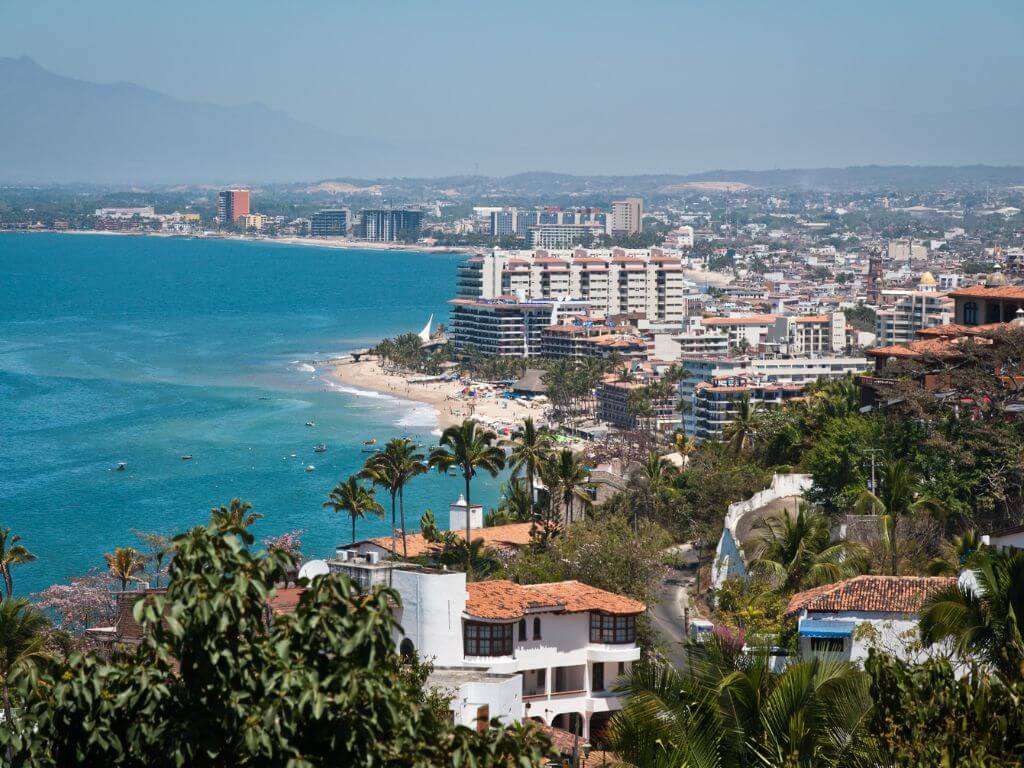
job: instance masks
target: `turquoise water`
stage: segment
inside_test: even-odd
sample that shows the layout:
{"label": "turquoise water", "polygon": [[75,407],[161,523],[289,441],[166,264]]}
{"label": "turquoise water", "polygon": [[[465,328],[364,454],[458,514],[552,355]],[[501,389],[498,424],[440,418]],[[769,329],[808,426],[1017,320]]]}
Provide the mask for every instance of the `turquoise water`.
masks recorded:
{"label": "turquoise water", "polygon": [[[138,545],[132,530],[175,533],[207,518],[209,509],[239,495],[266,516],[253,527],[257,539],[301,528],[306,556],[324,556],[350,537],[350,520],[320,507],[330,487],[362,466],[362,440],[409,435],[426,444],[436,441],[433,408],[381,395],[340,390],[307,362],[372,344],[383,335],[420,330],[431,313],[444,322],[460,256],[399,251],[350,251],[269,243],[78,235],[0,234],[0,525],[11,527],[40,559],[15,571],[16,591],[23,595],[102,565],[102,554],[117,546]],[[432,473],[414,480],[405,494],[410,529],[428,507],[446,524],[449,503],[458,497],[461,480]],[[498,482],[476,480],[475,499],[489,506],[497,500]],[[387,535],[388,524],[374,519],[359,522],[358,536]],[[314,444],[327,442],[327,453],[313,453]],[[124,473],[112,470],[120,460],[128,464]]]}

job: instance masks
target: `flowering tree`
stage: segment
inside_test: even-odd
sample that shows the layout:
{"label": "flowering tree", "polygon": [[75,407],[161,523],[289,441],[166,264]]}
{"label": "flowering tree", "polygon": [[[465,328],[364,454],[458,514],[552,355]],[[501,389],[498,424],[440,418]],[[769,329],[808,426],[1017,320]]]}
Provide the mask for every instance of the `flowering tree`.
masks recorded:
{"label": "flowering tree", "polygon": [[91,626],[102,626],[112,624],[115,618],[115,603],[110,588],[110,576],[95,569],[84,575],[73,579],[67,584],[55,584],[40,592],[33,595],[39,608],[50,615],[55,627],[73,635],[78,635]]}
{"label": "flowering tree", "polygon": [[302,557],[301,550],[301,537],[304,531],[301,529],[286,532],[274,537],[268,537],[262,540],[263,546],[268,551],[275,550],[287,553],[296,562],[301,562]]}

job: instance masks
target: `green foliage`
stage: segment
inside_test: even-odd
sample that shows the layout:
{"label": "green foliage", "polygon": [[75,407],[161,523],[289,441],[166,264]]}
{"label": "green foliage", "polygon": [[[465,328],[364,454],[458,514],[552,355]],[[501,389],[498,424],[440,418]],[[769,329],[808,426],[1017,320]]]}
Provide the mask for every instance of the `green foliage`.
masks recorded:
{"label": "green foliage", "polygon": [[875,329],[876,313],[872,308],[863,304],[859,304],[855,307],[843,309],[848,324],[857,330],[874,333]]}
{"label": "green foliage", "polygon": [[827,420],[812,447],[804,459],[805,465],[813,479],[813,487],[808,495],[809,500],[831,513],[850,511],[867,486],[864,468],[865,461],[871,459],[866,449],[879,447],[880,427],[876,420],[857,415]]}
{"label": "green foliage", "polygon": [[135,614],[147,631],[139,651],[104,660],[92,654],[77,654],[52,662],[38,685],[21,685],[22,707],[14,724],[0,728],[0,741],[8,751],[9,763],[37,768],[68,765],[139,766],[371,766],[525,766],[537,763],[542,745],[524,731],[496,728],[480,733],[452,725],[423,696],[420,673],[406,671],[393,649],[396,626],[388,603],[399,596],[383,588],[361,596],[347,579],[327,576],[313,580],[293,614],[274,616],[268,609],[268,598],[294,564],[287,554],[277,551],[255,554],[249,549],[253,538],[243,527],[212,524],[177,538],[168,592],[136,603]]}
{"label": "green foliage", "polygon": [[752,579],[727,579],[715,593],[715,623],[734,629],[742,630],[748,641],[753,637],[775,638],[782,634],[783,627],[783,615],[788,602],[786,596],[774,589],[765,581]]}
{"label": "green foliage", "polygon": [[372,487],[368,488],[362,485],[358,475],[352,475],[346,480],[341,482],[330,491],[327,501],[323,502],[323,507],[332,509],[336,512],[345,512],[350,516],[352,544],[356,541],[356,521],[372,514],[383,519],[383,508],[375,499]]}
{"label": "green foliage", "polygon": [[935,659],[911,667],[891,656],[872,652],[864,665],[871,679],[870,694],[874,702],[869,721],[869,728],[877,742],[883,765],[929,768],[940,766],[963,768],[986,768],[990,766],[1024,766],[1024,687],[1020,682],[1009,683],[974,669],[958,680],[948,661]]}
{"label": "green foliage", "polygon": [[453,354],[449,346],[425,348],[419,336],[414,333],[406,333],[391,339],[384,339],[371,349],[372,353],[379,356],[385,368],[415,372],[432,375],[440,374],[443,370],[443,363],[450,361]]}

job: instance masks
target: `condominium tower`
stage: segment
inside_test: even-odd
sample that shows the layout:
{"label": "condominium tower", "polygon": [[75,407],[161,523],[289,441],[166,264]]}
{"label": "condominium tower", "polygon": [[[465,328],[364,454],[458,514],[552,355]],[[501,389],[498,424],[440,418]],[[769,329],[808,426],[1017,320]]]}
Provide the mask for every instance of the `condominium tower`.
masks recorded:
{"label": "condominium tower", "polygon": [[250,213],[250,191],[245,189],[229,189],[219,192],[217,203],[217,218],[223,224],[234,224],[243,216]]}

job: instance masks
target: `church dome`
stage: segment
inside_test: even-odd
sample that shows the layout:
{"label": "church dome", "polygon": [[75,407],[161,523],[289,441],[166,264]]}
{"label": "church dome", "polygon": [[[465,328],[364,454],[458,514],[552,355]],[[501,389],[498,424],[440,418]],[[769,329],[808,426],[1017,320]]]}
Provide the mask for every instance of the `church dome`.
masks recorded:
{"label": "church dome", "polygon": [[987,276],[985,283],[985,287],[996,287],[1008,285],[1008,280],[1002,273],[994,272]]}
{"label": "church dome", "polygon": [[935,286],[937,283],[936,279],[930,271],[925,271],[922,275],[919,281],[919,285]]}

